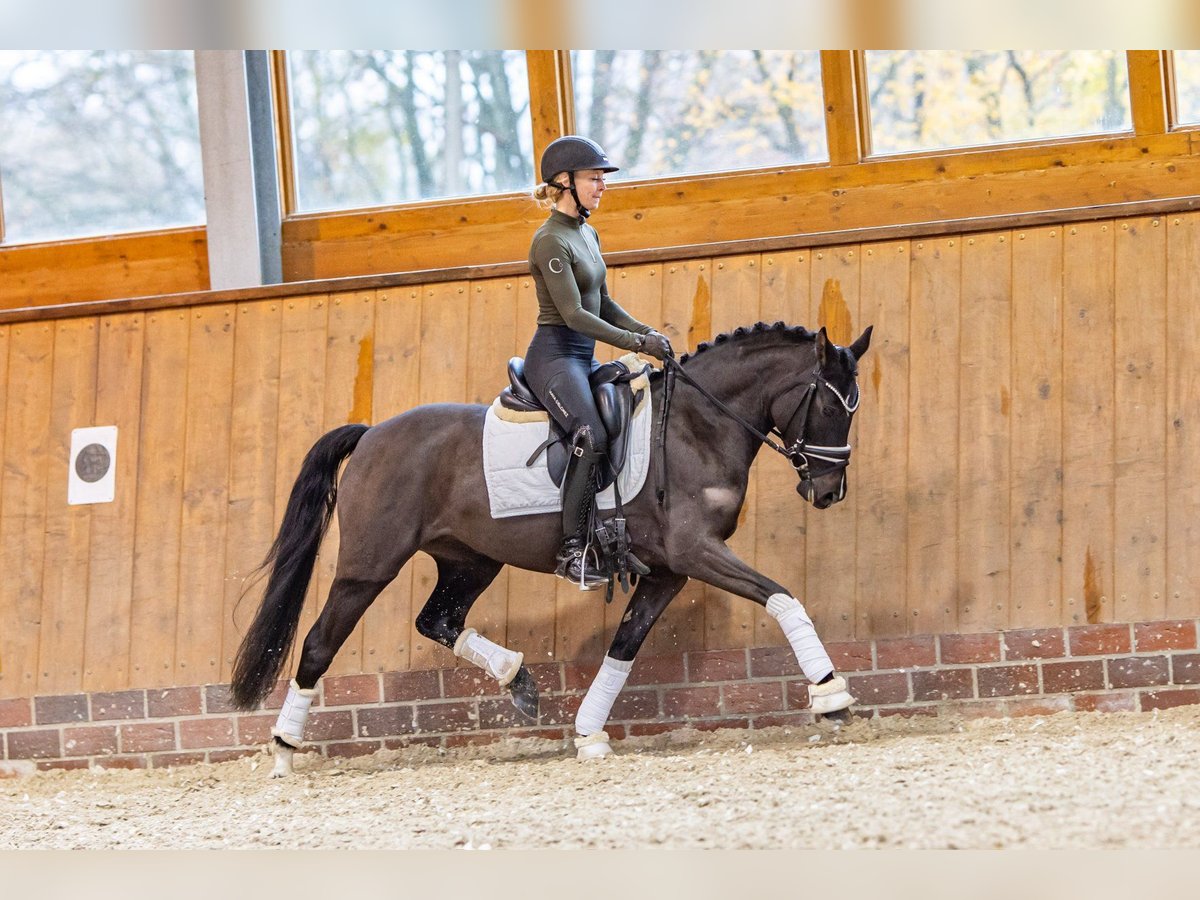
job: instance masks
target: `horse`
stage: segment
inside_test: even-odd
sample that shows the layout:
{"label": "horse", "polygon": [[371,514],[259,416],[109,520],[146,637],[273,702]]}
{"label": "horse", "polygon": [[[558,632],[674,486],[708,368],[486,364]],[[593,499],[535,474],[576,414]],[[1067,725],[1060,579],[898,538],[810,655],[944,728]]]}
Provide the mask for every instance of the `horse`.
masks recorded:
{"label": "horse", "polygon": [[[273,689],[292,646],[320,544],[336,508],[341,538],[334,578],[318,618],[304,640],[301,656],[274,730],[275,777],[289,774],[318,681],[369,606],[419,549],[436,560],[437,583],[415,620],[418,632],[477,665],[509,689],[515,706],[526,716],[537,717],[538,689],[521,656],[465,626],[469,610],[505,565],[552,573],[561,532],[558,513],[492,519],[482,464],[483,405],[436,403],[416,407],[375,425],[350,424],[333,429],[315,442],[300,467],[279,530],[259,570],[271,570],[260,604],[236,654],[230,693],[237,709],[258,707]],[[798,473],[797,492],[816,509],[824,509],[846,497],[850,425],[859,403],[858,362],[869,348],[871,327],[846,348],[834,344],[825,331],[762,322],[722,334],[652,372],[649,382],[656,433],[656,483],[625,502],[624,511],[636,556],[651,570],[639,579],[600,669],[585,695],[575,722],[577,755],[583,760],[611,754],[604,725],[647,633],[690,577],[765,606],[781,626],[809,683],[810,705],[816,715],[845,716],[854,699],[834,669],[803,606],[788,589],[740,560],[725,543],[736,529],[753,460],[764,443],[788,457]]]}

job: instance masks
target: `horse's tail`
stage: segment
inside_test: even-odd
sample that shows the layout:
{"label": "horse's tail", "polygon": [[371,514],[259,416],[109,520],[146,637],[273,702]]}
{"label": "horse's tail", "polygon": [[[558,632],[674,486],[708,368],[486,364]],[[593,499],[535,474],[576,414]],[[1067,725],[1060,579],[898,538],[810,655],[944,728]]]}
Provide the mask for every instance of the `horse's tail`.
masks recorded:
{"label": "horse's tail", "polygon": [[369,426],[352,424],[334,429],[319,439],[308,452],[292,490],[280,529],[260,569],[270,568],[270,574],[261,604],[239,647],[233,668],[232,693],[234,705],[243,710],[259,705],[271,691],[291,648],[320,545],[336,505],[338,472],[341,462],[352,453]]}

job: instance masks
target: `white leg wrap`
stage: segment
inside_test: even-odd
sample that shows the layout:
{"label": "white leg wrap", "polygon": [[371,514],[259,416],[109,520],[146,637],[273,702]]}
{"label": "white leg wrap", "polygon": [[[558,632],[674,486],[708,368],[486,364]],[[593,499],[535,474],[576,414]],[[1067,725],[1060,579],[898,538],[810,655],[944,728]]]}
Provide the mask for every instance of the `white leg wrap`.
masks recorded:
{"label": "white leg wrap", "polygon": [[815,684],[834,671],[834,667],[817,634],[810,618],[802,605],[797,599],[778,592],[769,598],[766,606],[768,613],[778,621],[795,654],[798,662],[806,678]]}
{"label": "white leg wrap", "polygon": [[290,684],[289,689],[275,726],[271,730],[272,735],[294,748],[302,747],[304,727],[309,713],[310,707],[317,693],[315,689],[301,689],[293,678]]}
{"label": "white leg wrap", "polygon": [[472,628],[468,628],[457,639],[453,651],[455,655],[468,661],[483,669],[499,682],[500,686],[507,686],[516,676],[523,662],[523,653],[512,651],[493,642],[479,634]]}
{"label": "white leg wrap", "polygon": [[606,656],[601,667],[588,690],[576,716],[575,725],[576,732],[584,738],[602,732],[617,697],[625,684],[632,666],[632,661],[619,661]]}

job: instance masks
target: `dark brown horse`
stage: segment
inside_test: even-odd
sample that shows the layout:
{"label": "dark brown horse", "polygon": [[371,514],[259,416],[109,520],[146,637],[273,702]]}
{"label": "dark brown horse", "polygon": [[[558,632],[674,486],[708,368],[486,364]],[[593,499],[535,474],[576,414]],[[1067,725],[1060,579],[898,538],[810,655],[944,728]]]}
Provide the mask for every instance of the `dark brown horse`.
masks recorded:
{"label": "dark brown horse", "polygon": [[[419,549],[436,560],[439,581],[415,621],[419,632],[481,666],[509,688],[520,711],[535,717],[538,690],[519,656],[466,629],[467,612],[505,564],[542,572],[553,572],[561,531],[558,513],[495,520],[490,515],[481,455],[485,405],[434,404],[418,407],[372,427],[348,424],[327,433],[310,449],[295,483],[279,533],[263,565],[271,570],[262,602],[236,656],[232,688],[236,705],[245,710],[260,704],[273,688],[292,644],[318,549],[336,505],[341,533],[335,577],[318,619],[306,637],[294,681],[276,729],[277,775],[290,770],[291,749],[301,743],[304,721],[317,682],[368,607]],[[857,363],[869,346],[870,328],[846,349],[804,328],[760,324],[720,336],[679,361],[665,438],[666,482],[661,501],[651,485],[624,505],[635,554],[650,568],[633,593],[604,663],[626,672],[654,623],[690,577],[766,606],[780,622],[810,680],[829,683],[834,675],[809,619],[788,589],[747,565],[726,547],[744,500],[750,467],[768,432],[775,430],[801,478],[796,490],[817,508],[826,508],[845,496],[851,419],[858,404]],[[826,712],[847,707],[851,700],[840,677],[822,700]],[[618,673],[598,699],[601,726],[624,679]],[[657,423],[667,378],[655,371],[650,388]],[[601,730],[576,726],[582,736]],[[339,483],[337,469],[349,457]]]}

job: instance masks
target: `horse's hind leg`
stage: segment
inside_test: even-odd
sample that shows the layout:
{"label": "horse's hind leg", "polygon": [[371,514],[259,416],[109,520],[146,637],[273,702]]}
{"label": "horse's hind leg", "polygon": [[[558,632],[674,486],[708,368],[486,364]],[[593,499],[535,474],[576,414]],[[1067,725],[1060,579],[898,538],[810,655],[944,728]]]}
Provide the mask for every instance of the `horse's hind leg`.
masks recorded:
{"label": "horse's hind leg", "polygon": [[671,572],[642,577],[628,604],[607,655],[582,702],[575,721],[577,755],[580,760],[604,757],[612,753],[604,727],[615,701],[626,681],[636,655],[650,630],[666,607],[687,582],[687,577]]}
{"label": "horse's hind leg", "polygon": [[416,620],[416,627],[422,635],[452,649],[456,655],[478,666],[510,690],[514,704],[525,715],[536,719],[538,706],[537,687],[523,661],[523,654],[502,647],[465,625],[467,615],[472,605],[496,577],[503,565],[487,557],[474,556],[469,559],[452,559],[435,555],[438,571],[438,582]]}

